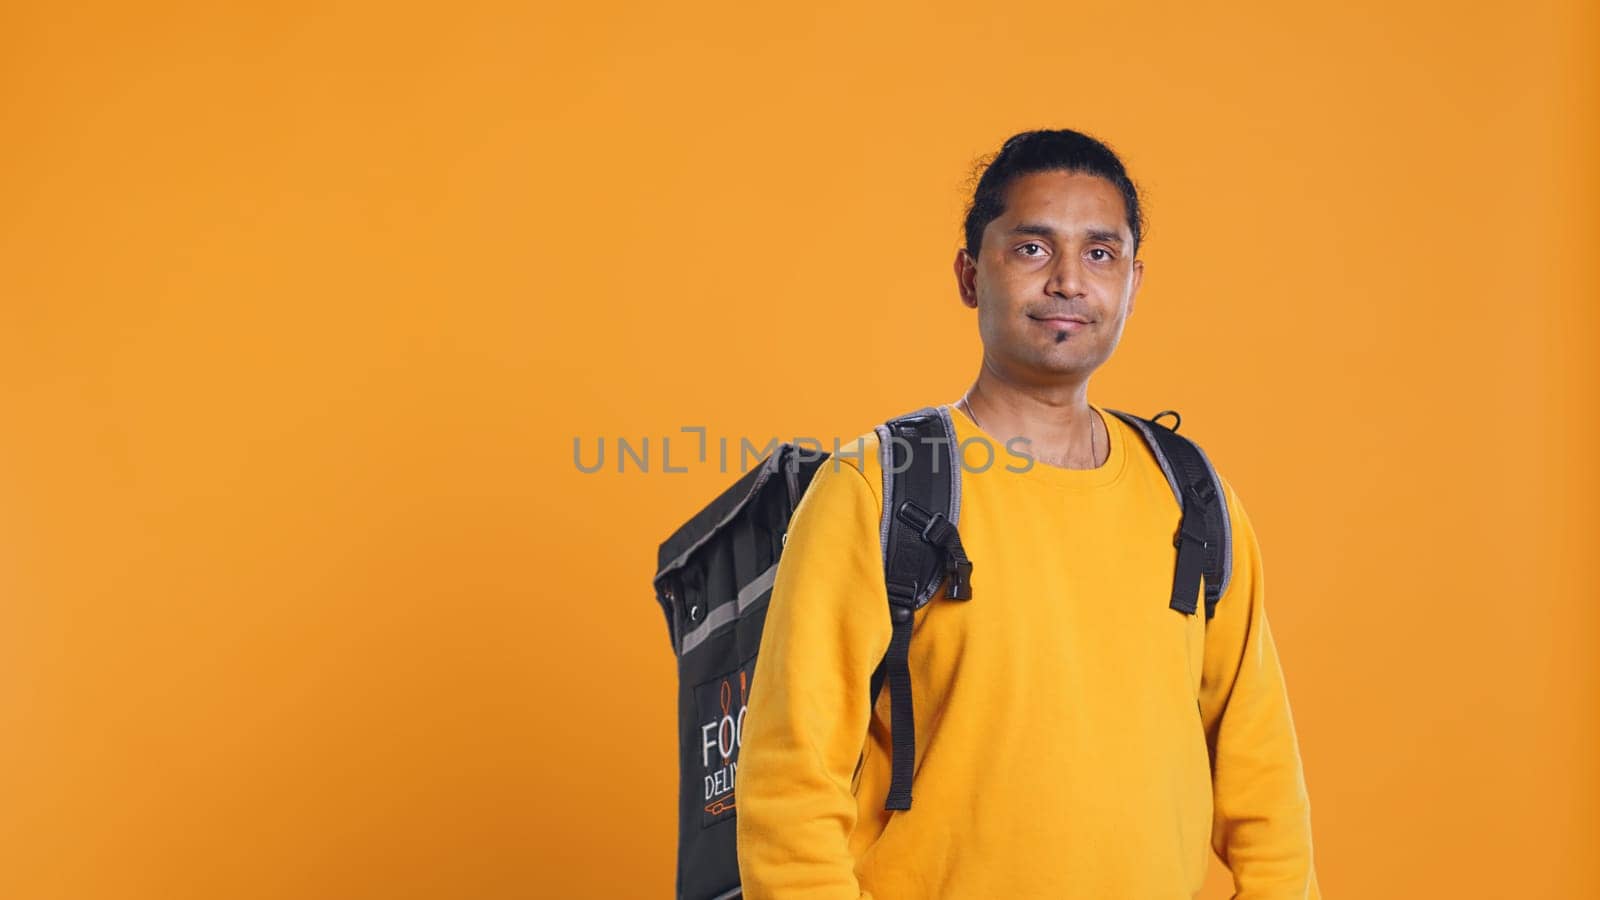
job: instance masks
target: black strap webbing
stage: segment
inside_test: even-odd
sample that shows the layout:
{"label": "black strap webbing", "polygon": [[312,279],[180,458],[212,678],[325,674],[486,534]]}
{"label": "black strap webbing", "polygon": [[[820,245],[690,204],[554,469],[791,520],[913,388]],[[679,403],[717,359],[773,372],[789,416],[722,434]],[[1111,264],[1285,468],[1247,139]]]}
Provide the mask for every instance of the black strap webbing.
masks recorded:
{"label": "black strap webbing", "polygon": [[891,706],[892,772],[885,810],[908,810],[911,806],[911,787],[915,749],[915,723],[908,658],[914,612],[911,606],[891,600],[892,637],[885,661],[889,685]]}
{"label": "black strap webbing", "polygon": [[[1158,421],[1164,413],[1148,419],[1138,417],[1139,430],[1156,444],[1152,449],[1169,467],[1180,496],[1180,519],[1174,542],[1177,553],[1170,607],[1186,614],[1195,614],[1203,581],[1206,619],[1212,618],[1222,590],[1225,543],[1224,499],[1218,494],[1211,467],[1194,443]],[[1126,420],[1130,415],[1112,410]]]}

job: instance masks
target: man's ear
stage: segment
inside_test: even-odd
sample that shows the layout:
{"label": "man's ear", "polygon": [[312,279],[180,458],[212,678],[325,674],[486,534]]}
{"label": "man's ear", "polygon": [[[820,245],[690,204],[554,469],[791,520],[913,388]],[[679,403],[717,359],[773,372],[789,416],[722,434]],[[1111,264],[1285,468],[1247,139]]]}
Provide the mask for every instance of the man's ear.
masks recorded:
{"label": "man's ear", "polygon": [[1133,312],[1138,291],[1141,284],[1144,267],[1142,259],[1135,259],[1132,263],[1132,282],[1129,295],[1127,316],[1131,316]]}
{"label": "man's ear", "polygon": [[956,254],[953,267],[957,280],[960,297],[963,304],[971,308],[976,308],[978,304],[975,290],[976,262],[972,259],[964,248],[959,248]]}

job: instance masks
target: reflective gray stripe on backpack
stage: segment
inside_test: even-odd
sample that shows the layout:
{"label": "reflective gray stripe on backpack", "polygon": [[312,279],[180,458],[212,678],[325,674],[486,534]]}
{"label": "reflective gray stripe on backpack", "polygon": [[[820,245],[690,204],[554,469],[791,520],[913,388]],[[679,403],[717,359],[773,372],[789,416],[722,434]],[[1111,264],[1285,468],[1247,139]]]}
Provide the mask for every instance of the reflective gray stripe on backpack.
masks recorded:
{"label": "reflective gray stripe on backpack", "polygon": [[895,476],[891,464],[889,432],[887,425],[881,424],[873,428],[879,439],[879,450],[881,473],[882,497],[882,510],[880,516],[880,551],[883,559],[888,560],[888,542],[891,518],[890,508]]}
{"label": "reflective gray stripe on backpack", "polygon": [[735,603],[724,603],[711,611],[700,625],[685,634],[679,655],[686,654],[697,646],[718,628],[743,614],[747,608],[771,592],[779,563],[775,563],[765,571],[740,588]]}
{"label": "reflective gray stripe on backpack", "polygon": [[956,431],[948,405],[941,405],[936,409],[943,420],[946,432],[949,436],[950,480],[950,507],[948,520],[952,526],[958,526],[960,517],[962,486],[961,470],[962,458],[960,447],[956,440]]}

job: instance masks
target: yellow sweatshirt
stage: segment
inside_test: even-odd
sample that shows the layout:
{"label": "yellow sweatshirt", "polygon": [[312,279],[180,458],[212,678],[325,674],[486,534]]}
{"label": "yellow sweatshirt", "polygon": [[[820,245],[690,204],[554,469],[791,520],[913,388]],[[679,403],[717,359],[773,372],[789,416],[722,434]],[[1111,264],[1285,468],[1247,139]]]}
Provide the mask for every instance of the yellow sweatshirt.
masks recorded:
{"label": "yellow sweatshirt", "polygon": [[1234,875],[1238,900],[1321,898],[1313,867],[1308,798],[1284,680],[1263,604],[1264,582],[1256,536],[1233,488],[1222,478],[1233,534],[1233,575],[1208,624],[1202,599],[1192,617],[1169,608],[1179,510],[1168,483],[1138,434],[1114,415],[1100,413],[1110,433],[1109,458],[1095,470],[1071,470],[1039,462],[1018,474],[1024,462],[953,406],[957,439],[988,439],[996,461],[983,472],[984,448],[968,445],[958,527],[973,568],[971,600],[949,601],[942,590],[915,615],[910,651],[916,742],[912,809],[887,813],[883,808],[890,779],[890,705],[887,684],[871,706],[868,686],[891,635],[879,539],[882,486],[877,437],[870,432],[822,464],[793,516],[772,591],[749,698],[736,777],[738,857],[744,900],[967,900],[1192,898],[1200,889],[1213,848]]}

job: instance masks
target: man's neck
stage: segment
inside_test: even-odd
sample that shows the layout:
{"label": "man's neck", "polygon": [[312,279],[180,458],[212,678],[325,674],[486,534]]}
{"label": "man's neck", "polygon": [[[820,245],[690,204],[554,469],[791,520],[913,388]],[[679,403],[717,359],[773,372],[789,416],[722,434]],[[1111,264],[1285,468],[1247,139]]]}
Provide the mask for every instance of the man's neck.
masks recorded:
{"label": "man's neck", "polygon": [[1020,385],[1005,381],[985,368],[965,395],[971,416],[984,431],[1003,442],[1018,436],[1027,439],[1030,454],[1038,461],[1067,468],[1092,468],[1102,464],[1109,450],[1103,424],[1087,402],[1087,381],[1046,386]]}

